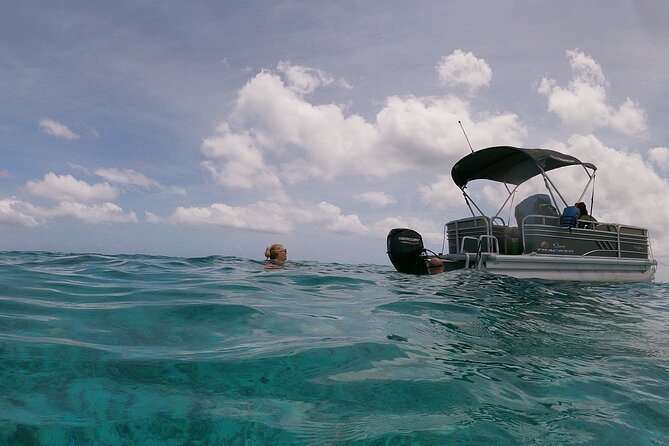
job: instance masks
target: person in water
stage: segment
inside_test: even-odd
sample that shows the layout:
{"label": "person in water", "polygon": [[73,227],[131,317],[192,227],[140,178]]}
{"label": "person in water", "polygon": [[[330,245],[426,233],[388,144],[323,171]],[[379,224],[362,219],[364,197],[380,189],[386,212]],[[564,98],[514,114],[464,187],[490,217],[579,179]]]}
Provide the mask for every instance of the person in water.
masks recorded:
{"label": "person in water", "polygon": [[428,264],[428,273],[431,275],[442,273],[446,270],[445,269],[443,262],[440,258],[436,257],[432,257],[434,258],[431,258]]}
{"label": "person in water", "polygon": [[282,266],[285,264],[287,257],[287,249],[280,243],[274,243],[266,247],[265,256],[268,261],[268,266]]}

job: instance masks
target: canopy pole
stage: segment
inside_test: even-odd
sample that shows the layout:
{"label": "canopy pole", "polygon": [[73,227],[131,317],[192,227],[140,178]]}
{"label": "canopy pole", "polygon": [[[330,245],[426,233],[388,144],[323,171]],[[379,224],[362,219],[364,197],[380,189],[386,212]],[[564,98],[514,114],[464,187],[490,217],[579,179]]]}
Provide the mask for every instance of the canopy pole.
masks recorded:
{"label": "canopy pole", "polygon": [[463,187],[462,189],[461,189],[465,198],[465,201],[471,212],[473,217],[477,217],[473,210],[470,204],[470,201],[474,206],[479,212],[481,216],[486,216],[483,212],[476,204],[467,194],[464,189]]}
{"label": "canopy pole", "polygon": [[[594,170],[592,175],[585,166],[583,166],[584,170],[585,171],[589,178],[588,182],[587,183],[583,189],[577,201],[580,202],[584,197],[586,193],[588,188],[592,183],[592,195],[594,195],[594,183],[596,172]],[[591,209],[592,207],[592,201],[595,197],[591,198]]]}
{"label": "canopy pole", "polygon": [[511,212],[513,208],[513,203],[515,198],[515,194],[517,189],[517,187],[516,187],[513,192],[513,194],[509,208],[509,213],[507,222],[507,226],[510,227],[511,225]]}
{"label": "canopy pole", "polygon": [[593,215],[594,203],[595,183],[595,175],[593,172],[592,179],[592,185],[590,209],[590,215]]}
{"label": "canopy pole", "polygon": [[509,195],[504,202],[492,219],[497,218],[511,198],[514,196],[516,191],[519,186],[517,184],[513,190],[509,190],[508,186],[505,182],[504,184],[509,194]]}
{"label": "canopy pole", "polygon": [[558,204],[557,201],[553,195],[551,189],[548,185],[549,182],[550,184],[560,198],[566,207],[568,205],[566,201],[560,193],[556,186],[553,183],[544,171],[542,169],[541,173],[544,178],[545,184],[551,196],[551,197],[556,205]]}

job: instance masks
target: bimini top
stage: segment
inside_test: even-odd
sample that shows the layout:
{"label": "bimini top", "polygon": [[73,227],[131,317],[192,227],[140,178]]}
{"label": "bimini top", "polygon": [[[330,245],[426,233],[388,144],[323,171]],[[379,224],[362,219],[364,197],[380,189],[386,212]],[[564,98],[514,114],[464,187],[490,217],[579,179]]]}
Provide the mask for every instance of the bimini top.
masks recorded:
{"label": "bimini top", "polygon": [[585,163],[570,155],[547,149],[529,149],[506,146],[497,146],[479,150],[468,155],[458,161],[454,166],[451,173],[453,180],[458,187],[463,188],[470,180],[483,179],[518,185],[543,172],[567,166],[580,165],[596,171],[596,166],[590,163]]}

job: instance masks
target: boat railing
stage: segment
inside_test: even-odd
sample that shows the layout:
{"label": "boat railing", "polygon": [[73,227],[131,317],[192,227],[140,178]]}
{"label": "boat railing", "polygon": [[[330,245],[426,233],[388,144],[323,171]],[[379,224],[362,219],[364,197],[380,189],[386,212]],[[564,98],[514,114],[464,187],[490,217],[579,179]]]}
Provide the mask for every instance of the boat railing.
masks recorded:
{"label": "boat railing", "polygon": [[465,244],[466,240],[471,240],[475,242],[480,247],[480,241],[478,237],[470,236],[464,236],[462,240],[461,246],[459,252],[465,256],[465,267],[467,270],[471,266],[477,264],[476,259],[480,257],[480,253],[478,250],[474,252],[468,252],[465,248]]}
{"label": "boat railing", "polygon": [[[460,249],[460,253],[466,254],[471,252],[466,250],[466,243],[469,239],[476,244],[476,253],[479,254],[482,252],[489,253],[499,253],[499,241],[497,237],[492,235],[482,235],[477,237],[473,236],[464,236],[461,241]],[[493,250],[485,249],[484,250],[484,246],[493,246]],[[484,240],[490,240],[491,244],[483,244]]]}
{"label": "boat railing", "polygon": [[[479,250],[479,243],[497,243],[499,251],[499,239],[494,242],[488,241],[493,237],[505,237],[507,226],[501,217],[476,216],[448,222],[444,226],[444,241],[442,245],[442,253],[448,238],[448,251],[451,253],[456,253],[460,254]],[[493,248],[492,246],[484,247],[484,251],[489,251]],[[487,236],[484,240],[480,240],[480,236]]]}
{"label": "boat railing", "polygon": [[448,236],[448,252],[452,254],[479,253],[495,253],[513,255],[533,252],[550,255],[567,255],[591,257],[626,258],[652,258],[647,230],[639,227],[582,219],[576,221],[574,227],[563,227],[559,225],[559,216],[549,215],[531,214],[524,217],[519,228],[505,225],[503,219],[480,216],[451,221],[445,224],[444,245]]}
{"label": "boat railing", "polygon": [[[492,235],[483,235],[479,237],[479,247],[477,253],[479,255],[482,253],[494,253],[499,254],[499,241],[497,237]],[[484,250],[483,248],[484,244],[483,241],[487,239],[492,242],[493,250]],[[491,244],[486,244],[487,248]]]}
{"label": "boat railing", "polygon": [[[641,257],[652,258],[648,230],[644,228],[620,224],[581,219],[576,221],[576,225],[572,227],[559,227],[559,217],[532,214],[525,217],[521,224],[521,234],[523,246],[532,249],[532,244],[528,238],[528,230],[535,239],[540,235],[543,240],[549,240],[553,237],[557,237],[562,241],[568,241],[582,250],[574,255],[591,256],[599,256],[623,258],[637,258]],[[551,249],[547,249],[546,253],[551,253]]]}
{"label": "boat railing", "polygon": [[473,241],[476,245],[477,247],[476,252],[478,252],[478,247],[480,243],[479,237],[473,236],[463,236],[461,239],[460,249],[459,249],[458,253],[469,253],[469,252],[466,248],[466,243],[468,240]]}
{"label": "boat railing", "polygon": [[524,217],[521,223],[521,230],[528,224],[536,224],[550,226],[559,226],[559,216],[554,216],[535,214],[531,214]]}

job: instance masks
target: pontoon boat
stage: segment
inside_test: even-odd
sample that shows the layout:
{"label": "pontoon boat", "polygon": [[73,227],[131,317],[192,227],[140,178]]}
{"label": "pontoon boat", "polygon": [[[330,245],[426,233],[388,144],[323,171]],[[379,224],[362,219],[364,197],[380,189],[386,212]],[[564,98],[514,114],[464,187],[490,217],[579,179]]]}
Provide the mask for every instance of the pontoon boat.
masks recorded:
{"label": "pontoon boat", "polygon": [[[519,278],[535,278],[553,280],[603,281],[625,282],[648,281],[654,279],[657,263],[653,257],[647,229],[617,223],[599,222],[587,214],[582,198],[590,190],[590,209],[593,210],[596,166],[569,155],[546,149],[528,149],[505,146],[498,146],[479,150],[464,157],[455,164],[451,172],[454,183],[461,189],[472,216],[448,222],[444,226],[444,239],[441,252],[437,254],[424,248],[421,234],[405,227],[392,229],[387,238],[388,255],[397,271],[413,274],[426,274],[437,271],[471,268]],[[474,180],[490,180],[505,185],[508,196],[497,213],[491,216],[485,214],[467,192],[467,185]],[[550,170],[579,165],[587,174],[587,183],[576,203],[567,202],[546,173]],[[538,175],[542,175],[547,193],[528,196],[514,208],[515,225],[512,225],[510,212],[506,222],[500,214],[507,207],[511,208],[519,186]],[[447,242],[449,253],[444,253]]]}

